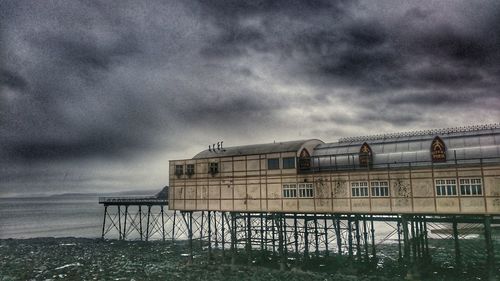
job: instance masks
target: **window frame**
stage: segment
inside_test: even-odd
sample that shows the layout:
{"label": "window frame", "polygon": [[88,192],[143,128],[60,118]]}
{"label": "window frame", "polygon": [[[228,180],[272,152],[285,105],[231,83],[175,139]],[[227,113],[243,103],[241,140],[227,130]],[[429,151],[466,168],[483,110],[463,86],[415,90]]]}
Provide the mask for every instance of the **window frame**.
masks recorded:
{"label": "window frame", "polygon": [[191,176],[195,174],[195,164],[187,164],[186,167],[186,174],[189,176]]}
{"label": "window frame", "polygon": [[[280,168],[280,163],[279,158],[268,158],[267,161],[267,169],[270,170],[279,170]],[[270,163],[270,161],[277,161],[277,167],[275,167],[271,168]]]}
{"label": "window frame", "polygon": [[312,183],[299,183],[298,185],[297,183],[298,197],[301,198],[314,198],[314,188]]}
{"label": "window frame", "polygon": [[[390,193],[389,182],[388,180],[381,180],[379,181],[371,181],[370,184],[370,188],[371,196],[374,197],[382,197],[382,198],[386,197],[390,197]],[[375,191],[379,190],[378,195]],[[385,183],[385,185],[382,185],[382,183]]]}
{"label": "window frame", "polygon": [[174,174],[179,177],[183,175],[184,173],[184,168],[183,170],[184,165],[180,165],[176,164],[174,170]]}
{"label": "window frame", "polygon": [[208,173],[209,173],[213,176],[217,174],[218,172],[219,174],[219,163],[217,162],[209,162]]}
{"label": "window frame", "polygon": [[283,198],[297,198],[297,184],[295,183],[287,183],[282,185],[282,189],[283,193],[282,192]]}
{"label": "window frame", "polygon": [[[368,181],[353,181],[355,182],[351,182],[351,197],[359,197],[364,198],[369,197],[369,186]],[[354,191],[357,190],[357,192]]]}
{"label": "window frame", "polygon": [[[296,169],[296,157],[283,157],[281,163],[282,161],[282,169]],[[285,166],[285,162],[286,160],[290,160],[293,159],[293,167],[288,167],[286,164]]]}
{"label": "window frame", "polygon": [[[458,182],[456,178],[439,178],[434,180],[434,185],[435,193],[436,197],[454,197],[458,196],[457,187],[457,182]],[[448,192],[451,190],[453,192]],[[450,182],[454,181],[454,183]]]}
{"label": "window frame", "polygon": [[[483,196],[483,183],[482,178],[474,177],[468,177],[466,178],[459,178],[458,182],[458,186],[460,190],[460,196],[471,197]],[[471,194],[467,194],[467,191],[471,192],[469,193]],[[473,181],[480,181],[474,183]],[[466,184],[465,181],[469,181]]]}

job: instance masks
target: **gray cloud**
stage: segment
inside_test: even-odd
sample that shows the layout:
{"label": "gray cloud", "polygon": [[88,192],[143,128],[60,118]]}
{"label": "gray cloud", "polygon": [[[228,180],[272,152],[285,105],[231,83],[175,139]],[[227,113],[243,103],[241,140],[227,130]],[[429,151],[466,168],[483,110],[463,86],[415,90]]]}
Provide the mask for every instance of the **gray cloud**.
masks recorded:
{"label": "gray cloud", "polygon": [[494,1],[469,2],[443,1],[438,2],[348,1],[152,1],[139,4],[135,1],[54,1],[49,4],[32,1],[3,2],[0,12],[0,165],[5,176],[1,189],[14,192],[25,185],[58,186],[58,190],[102,185],[111,188],[134,185],[163,186],[169,178],[165,171],[168,159],[188,158],[207,145],[223,138],[228,145],[316,137],[331,141],[341,136],[418,128],[447,126],[498,121],[500,65],[500,5]]}

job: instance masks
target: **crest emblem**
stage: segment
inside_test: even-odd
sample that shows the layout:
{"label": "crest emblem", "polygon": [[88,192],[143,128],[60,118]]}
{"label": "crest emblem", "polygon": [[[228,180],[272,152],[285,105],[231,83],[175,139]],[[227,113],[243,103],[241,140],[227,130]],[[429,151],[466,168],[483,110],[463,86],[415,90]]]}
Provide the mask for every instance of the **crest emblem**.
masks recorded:
{"label": "crest emblem", "polygon": [[372,151],[369,145],[365,142],[361,147],[360,149],[359,156],[359,163],[360,167],[369,167],[372,163]]}
{"label": "crest emblem", "polygon": [[432,162],[446,162],[446,148],[445,144],[439,136],[436,136],[432,142],[431,145],[431,154]]}

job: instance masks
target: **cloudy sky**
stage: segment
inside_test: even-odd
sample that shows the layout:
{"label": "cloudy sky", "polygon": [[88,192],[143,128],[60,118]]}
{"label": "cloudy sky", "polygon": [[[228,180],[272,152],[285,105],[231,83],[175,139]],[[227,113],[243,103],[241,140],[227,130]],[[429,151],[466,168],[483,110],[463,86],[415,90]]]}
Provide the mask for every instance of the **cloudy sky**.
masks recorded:
{"label": "cloudy sky", "polygon": [[104,191],[160,188],[168,183],[167,160],[190,157],[210,144],[223,139],[225,146],[309,138],[319,138],[327,142],[346,136],[499,122],[500,113],[500,1],[267,1],[263,0],[201,1],[182,0],[172,1],[40,1],[0,0],[0,196],[70,192]]}

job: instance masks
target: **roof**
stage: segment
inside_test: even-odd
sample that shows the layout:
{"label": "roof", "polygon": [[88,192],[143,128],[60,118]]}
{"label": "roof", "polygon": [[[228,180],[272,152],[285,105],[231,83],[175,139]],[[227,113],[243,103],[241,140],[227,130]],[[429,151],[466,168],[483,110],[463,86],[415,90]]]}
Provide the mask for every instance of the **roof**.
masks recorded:
{"label": "roof", "polygon": [[[359,162],[358,156],[361,145],[366,142],[370,147],[373,153],[373,164],[418,163],[431,163],[431,157],[430,148],[433,140],[436,136],[440,137],[446,145],[447,155],[447,162],[453,162],[456,160],[463,160],[495,158],[500,158],[500,124],[494,124],[490,125],[486,125],[433,130],[393,134],[347,138],[340,139],[338,142],[321,144],[314,149],[313,153],[313,157],[335,156],[337,165],[352,165]],[[322,160],[320,165],[325,165]]]}
{"label": "roof", "polygon": [[213,151],[205,150],[199,153],[192,158],[194,159],[198,159],[218,157],[241,156],[247,155],[264,154],[272,153],[289,152],[296,152],[305,144],[310,141],[317,141],[318,143],[322,143],[322,141],[314,139],[310,139],[306,140],[301,140],[282,142],[278,142],[263,144],[248,145],[242,146],[229,147],[225,147],[220,150]]}

